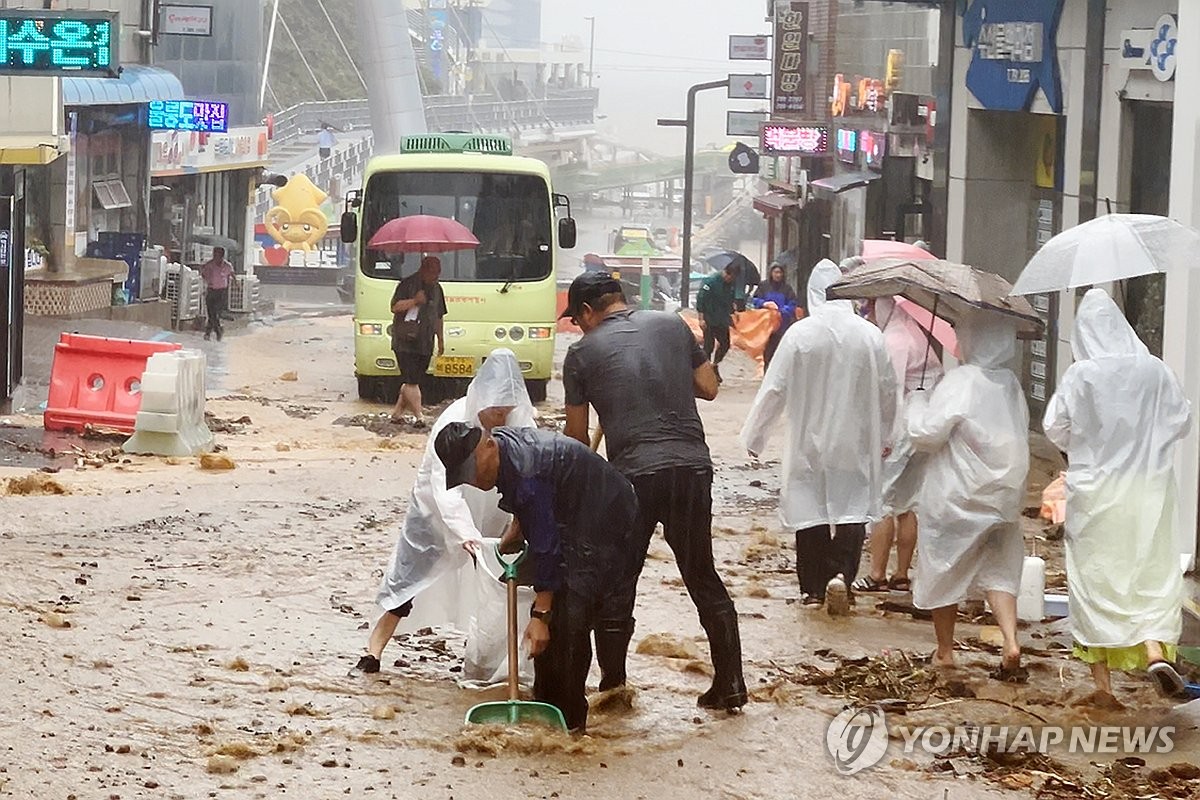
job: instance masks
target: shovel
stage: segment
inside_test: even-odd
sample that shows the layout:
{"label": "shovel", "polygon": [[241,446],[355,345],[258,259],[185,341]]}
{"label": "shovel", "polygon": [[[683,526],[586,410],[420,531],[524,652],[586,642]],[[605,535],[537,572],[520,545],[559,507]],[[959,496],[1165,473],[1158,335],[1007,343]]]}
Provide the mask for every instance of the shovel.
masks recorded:
{"label": "shovel", "polygon": [[560,708],[546,703],[519,700],[517,596],[517,579],[518,567],[526,557],[525,548],[511,561],[506,560],[497,544],[496,555],[504,569],[504,578],[507,587],[508,667],[508,700],[478,704],[469,709],[465,717],[465,724],[489,724],[512,725],[527,723],[558,728],[565,732],[569,729]]}

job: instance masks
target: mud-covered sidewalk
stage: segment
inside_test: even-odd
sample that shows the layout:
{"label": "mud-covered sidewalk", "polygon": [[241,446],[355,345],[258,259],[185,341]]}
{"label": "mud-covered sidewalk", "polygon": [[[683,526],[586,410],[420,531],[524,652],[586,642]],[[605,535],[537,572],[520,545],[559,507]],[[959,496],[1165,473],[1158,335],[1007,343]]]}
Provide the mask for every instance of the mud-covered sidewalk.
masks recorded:
{"label": "mud-covered sidewalk", "polygon": [[[717,467],[715,552],[738,603],[752,703],[736,717],[699,711],[694,699],[707,685],[707,644],[665,544],[656,540],[641,583],[630,675],[634,691],[595,708],[587,737],[513,736],[490,730],[463,731],[462,715],[472,704],[499,696],[457,688],[459,639],[436,631],[409,632],[388,649],[378,677],[348,677],[375,617],[374,592],[391,550],[425,440],[418,433],[387,431],[385,436],[337,421],[382,410],[355,399],[350,317],[320,314],[278,320],[223,341],[209,404],[228,469],[203,469],[199,460],[104,456],[111,442],[60,442],[49,459],[33,418],[9,417],[0,452],[19,452],[26,461],[0,463],[0,693],[8,699],[0,719],[0,798],[526,797],[589,798],[973,797],[1190,796],[1200,783],[1172,764],[1200,759],[1195,712],[1167,707],[1136,679],[1118,680],[1119,709],[1093,706],[1086,668],[1066,658],[1062,624],[1024,629],[1033,676],[1029,686],[1000,685],[985,676],[995,660],[987,624],[964,623],[960,672],[938,676],[919,662],[933,642],[929,623],[912,618],[901,595],[883,609],[864,596],[850,618],[834,619],[799,606],[792,543],[776,526],[777,464],[750,465],[736,439],[757,384],[749,364],[734,362],[719,400],[703,408]],[[825,748],[826,727],[847,701],[889,700],[889,724],[1175,724],[1175,751],[1116,766],[1118,756],[994,761],[904,754],[899,730],[881,766],[853,778],[837,776]],[[557,414],[561,393],[543,409]]]}

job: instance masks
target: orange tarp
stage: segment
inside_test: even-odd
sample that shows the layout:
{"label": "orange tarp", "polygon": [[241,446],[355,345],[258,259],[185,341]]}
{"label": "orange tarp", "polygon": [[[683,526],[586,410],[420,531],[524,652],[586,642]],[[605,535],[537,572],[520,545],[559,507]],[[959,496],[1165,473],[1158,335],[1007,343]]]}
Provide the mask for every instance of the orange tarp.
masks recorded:
{"label": "orange tarp", "polygon": [[[757,362],[761,371],[763,364],[763,355],[768,339],[780,325],[780,317],[777,311],[766,309],[752,309],[737,314],[737,320],[731,332],[731,345],[746,353]],[[693,310],[687,310],[679,314],[692,330],[698,341],[702,341],[702,336],[697,315]],[[557,322],[557,332],[581,332],[569,320],[562,319]],[[557,313],[561,314],[567,303],[567,291],[558,291],[557,304]]]}
{"label": "orange tarp", "polygon": [[[731,331],[731,346],[744,352],[757,362],[761,373],[763,367],[763,355],[768,340],[781,323],[779,311],[767,309],[753,309],[738,313],[736,321]],[[698,341],[702,341],[703,337],[698,317],[694,311],[689,310],[681,313],[682,317],[692,330]]]}

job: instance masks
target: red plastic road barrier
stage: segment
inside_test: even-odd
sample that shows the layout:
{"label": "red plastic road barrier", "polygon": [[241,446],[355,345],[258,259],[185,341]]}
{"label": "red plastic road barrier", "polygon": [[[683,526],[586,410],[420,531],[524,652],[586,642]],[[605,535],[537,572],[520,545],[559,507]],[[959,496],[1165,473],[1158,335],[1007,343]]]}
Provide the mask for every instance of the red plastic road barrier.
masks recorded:
{"label": "red plastic road barrier", "polygon": [[140,382],[149,357],[155,353],[179,350],[182,345],[174,343],[116,339],[64,333],[55,347],[48,402],[44,417],[44,429],[54,431],[81,431],[88,425],[132,433],[141,402]]}

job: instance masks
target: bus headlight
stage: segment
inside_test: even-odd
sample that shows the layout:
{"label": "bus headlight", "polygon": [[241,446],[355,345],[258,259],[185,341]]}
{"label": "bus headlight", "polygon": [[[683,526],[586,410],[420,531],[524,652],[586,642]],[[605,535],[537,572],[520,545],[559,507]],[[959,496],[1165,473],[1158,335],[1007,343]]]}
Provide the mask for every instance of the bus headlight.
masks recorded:
{"label": "bus headlight", "polygon": [[499,327],[494,330],[495,338],[502,340],[506,337],[507,333],[506,329]]}
{"label": "bus headlight", "polygon": [[531,340],[550,340],[552,333],[552,328],[547,326],[542,327],[533,327],[529,328],[528,335]]}
{"label": "bus headlight", "polygon": [[383,325],[378,323],[359,323],[359,334],[366,336],[379,336],[383,335]]}
{"label": "bus headlight", "polygon": [[525,335],[524,329],[518,326],[514,326],[509,331],[510,338],[514,341],[519,341],[523,339]]}

